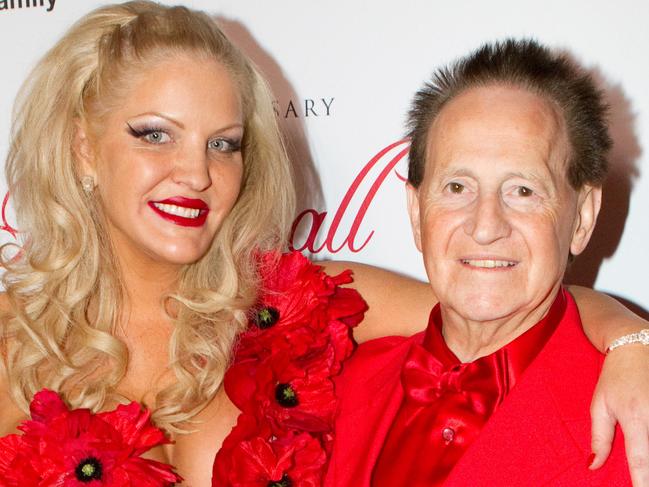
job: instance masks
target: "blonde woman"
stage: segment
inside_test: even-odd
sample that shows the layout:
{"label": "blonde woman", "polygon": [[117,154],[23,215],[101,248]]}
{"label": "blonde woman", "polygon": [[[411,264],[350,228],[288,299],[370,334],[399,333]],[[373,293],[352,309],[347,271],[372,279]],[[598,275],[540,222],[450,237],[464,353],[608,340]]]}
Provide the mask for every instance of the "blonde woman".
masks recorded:
{"label": "blonde woman", "polygon": [[[260,252],[282,250],[294,203],[290,167],[280,137],[268,87],[250,62],[229,42],[208,15],[180,7],[165,7],[144,0],[96,9],[78,22],[39,62],[25,84],[17,102],[6,172],[21,230],[21,249],[3,248],[4,284],[0,377],[0,436],[16,433],[16,427],[29,416],[29,402],[44,388],[56,391],[69,408],[86,408],[95,413],[113,410],[120,402],[137,401],[152,411],[152,419],[175,443],[158,442],[144,456],[174,466],[186,485],[209,485],[215,456],[240,414],[221,387],[237,334],[247,326],[250,308],[258,301]],[[357,331],[360,340],[381,334],[410,332],[391,323],[420,323],[434,297],[422,286],[375,269],[358,266],[361,290],[366,293],[371,312]],[[588,292],[578,296],[592,340],[602,349],[615,337],[642,325],[605,299]],[[60,473],[61,478],[105,482],[110,472],[97,458],[89,457]],[[638,368],[617,403],[611,402],[618,416],[637,412],[625,404],[646,398],[649,387],[633,390],[648,375]],[[608,377],[627,373],[628,364],[645,366],[649,360],[639,351],[612,365]],[[377,299],[389,285],[399,285],[403,293],[388,305]],[[288,478],[276,470],[263,481],[285,486]],[[602,399],[614,393],[620,381],[608,380]],[[266,269],[281,264],[266,254]],[[32,407],[32,420],[44,412]]]}
{"label": "blonde woman", "polygon": [[[8,434],[23,418],[34,393],[45,387],[59,392],[71,406],[101,411],[129,398],[152,407],[154,422],[172,434],[197,427],[191,420],[203,420],[201,428],[228,431],[237,415],[223,398],[217,396],[235,336],[246,324],[245,310],[255,301],[256,286],[255,251],[281,248],[294,205],[291,171],[280,139],[268,89],[257,72],[205,14],[181,8],[165,8],[151,2],[134,2],[96,10],[77,23],[41,60],[26,83],[18,101],[6,171],[23,238],[22,251],[17,257],[5,253],[3,344],[3,377],[0,395],[0,434]],[[178,443],[150,453],[153,458],[174,463],[190,485],[199,485],[194,475],[209,475],[216,445]]]}

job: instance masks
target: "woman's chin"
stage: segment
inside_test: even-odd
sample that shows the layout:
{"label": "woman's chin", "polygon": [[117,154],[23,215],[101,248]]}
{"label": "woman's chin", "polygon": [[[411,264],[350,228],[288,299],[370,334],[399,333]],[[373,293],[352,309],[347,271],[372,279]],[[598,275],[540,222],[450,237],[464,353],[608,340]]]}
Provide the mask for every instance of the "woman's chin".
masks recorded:
{"label": "woman's chin", "polygon": [[160,264],[164,264],[180,266],[194,264],[204,257],[209,249],[205,247],[171,245],[166,247],[160,248],[147,252],[148,256],[154,261]]}

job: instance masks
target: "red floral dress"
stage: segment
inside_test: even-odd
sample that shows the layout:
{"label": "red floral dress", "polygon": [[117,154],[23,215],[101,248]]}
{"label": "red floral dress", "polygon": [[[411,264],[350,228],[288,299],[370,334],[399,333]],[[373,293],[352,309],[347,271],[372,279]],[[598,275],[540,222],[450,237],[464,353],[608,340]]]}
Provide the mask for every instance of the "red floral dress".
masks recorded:
{"label": "red floral dress", "polygon": [[[212,485],[216,487],[320,487],[331,454],[333,425],[337,407],[333,378],[340,373],[342,363],[354,350],[350,330],[362,320],[367,305],[355,290],[339,286],[352,282],[350,270],[332,278],[298,252],[283,255],[265,254],[260,257],[263,279],[263,292],[259,304],[251,314],[251,325],[239,338],[234,363],[225,376],[225,390],[242,412],[215,459]],[[36,394],[30,406],[31,418],[18,426],[21,433],[0,437],[0,487],[167,487],[183,481],[170,465],[142,458],[142,454],[155,446],[170,442],[163,433],[150,422],[150,413],[135,402],[119,406],[113,411],[94,414],[86,409],[69,410],[55,391],[43,390]]]}
{"label": "red floral dress", "polygon": [[252,316],[250,328],[240,336],[234,363],[225,376],[225,389],[232,401],[242,411],[235,426],[215,458],[212,487],[316,487],[321,485],[331,452],[333,425],[337,404],[333,378],[340,373],[342,363],[353,351],[351,331],[362,319],[368,307],[357,291],[339,286],[352,282],[350,270],[332,278],[298,252],[279,256],[267,255],[263,257],[263,292],[258,306]]}
{"label": "red floral dress", "polygon": [[151,424],[149,411],[143,409],[135,402],[119,406],[113,411],[94,414],[87,409],[69,410],[55,392],[43,390],[36,394],[30,406],[31,418],[20,425],[21,435],[13,434],[0,438],[0,487],[124,487],[128,486],[155,487],[171,486],[182,480],[169,465],[142,458],[142,454],[155,446],[169,442],[162,431]]}

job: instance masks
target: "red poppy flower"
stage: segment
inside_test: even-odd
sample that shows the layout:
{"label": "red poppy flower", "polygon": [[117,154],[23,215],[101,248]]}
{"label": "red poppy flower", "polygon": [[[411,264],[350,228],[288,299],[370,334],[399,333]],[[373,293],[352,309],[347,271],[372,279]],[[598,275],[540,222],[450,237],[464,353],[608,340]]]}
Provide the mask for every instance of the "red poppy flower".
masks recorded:
{"label": "red poppy flower", "polygon": [[[0,440],[0,454],[12,449],[15,454],[10,462],[0,461],[0,478],[17,478],[17,485],[34,485],[70,487],[128,486],[133,485],[148,487],[170,486],[181,480],[169,465],[141,458],[140,455],[155,446],[169,442],[161,430],[152,425],[149,411],[143,409],[136,403],[118,406],[114,411],[95,414],[86,409],[69,410],[57,394],[44,389],[35,395],[30,407],[32,418],[20,424],[21,435],[11,435]],[[39,480],[34,483],[32,475],[37,475]]]}
{"label": "red poppy flower", "polygon": [[21,436],[13,434],[0,439],[0,487],[19,487],[27,485],[39,485],[40,477],[29,462],[29,450],[22,440]]}
{"label": "red poppy flower", "polygon": [[217,485],[222,486],[227,485],[226,481],[230,474],[233,454],[240,446],[244,442],[251,440],[256,437],[270,438],[272,435],[269,426],[263,422],[259,422],[255,416],[244,412],[238,417],[236,426],[232,430],[230,434],[225,438],[221,447],[217,453],[213,467],[213,486]]}
{"label": "red poppy flower", "polygon": [[[329,306],[327,308],[328,315],[330,319],[340,320],[348,326],[353,327],[360,323],[364,317],[364,313],[368,310],[368,306],[359,293],[353,288],[336,287],[335,291],[331,297]],[[351,277],[348,274],[344,273],[331,279],[338,285],[351,282]]]}
{"label": "red poppy flower", "polygon": [[240,337],[233,364],[225,375],[224,386],[229,397],[243,412],[216,457],[213,472],[213,487],[259,487],[314,486],[320,485],[333,442],[332,429],[337,406],[333,377],[340,373],[342,363],[353,351],[350,329],[361,321],[367,305],[355,290],[338,286],[352,282],[350,270],[332,278],[298,252],[283,255],[267,254],[260,256],[264,278],[260,303],[251,317],[251,326]]}
{"label": "red poppy flower", "polygon": [[307,259],[297,252],[278,256],[266,253],[261,259],[262,269],[266,269],[262,284],[263,293],[259,304],[252,313],[251,319],[252,325],[248,331],[242,335],[239,358],[243,359],[257,354],[264,349],[293,348],[291,342],[286,335],[297,330],[308,329],[319,332],[327,326],[328,318],[329,299],[334,295],[339,284],[351,282],[350,273],[344,273],[333,279],[323,272],[322,267],[313,264]]}
{"label": "red poppy flower", "polygon": [[278,261],[274,264],[276,258],[271,254],[266,254],[262,263],[262,269],[267,269],[262,280],[262,290],[264,294],[264,304],[282,310],[280,318],[283,324],[288,325],[292,323],[308,321],[309,311],[321,304],[326,297],[334,291],[334,284],[328,281],[328,276],[322,271],[322,267],[312,263],[298,252],[292,252],[280,256]]}
{"label": "red poppy flower", "polygon": [[258,417],[265,418],[275,435],[288,430],[299,430],[309,432],[324,432],[332,429],[337,403],[334,391],[334,385],[331,379],[328,365],[324,360],[321,360],[298,366],[291,362],[284,363],[282,367],[274,368],[273,364],[259,366],[257,373],[257,391],[254,398],[255,413]]}
{"label": "red poppy flower", "polygon": [[227,472],[215,472],[212,482],[213,487],[229,486],[264,487],[272,486],[281,487],[297,486],[304,487],[318,487],[322,484],[323,468],[326,462],[326,454],[318,440],[306,433],[295,434],[290,433],[285,436],[270,441],[258,436],[246,441],[240,442],[230,454],[230,463]]}

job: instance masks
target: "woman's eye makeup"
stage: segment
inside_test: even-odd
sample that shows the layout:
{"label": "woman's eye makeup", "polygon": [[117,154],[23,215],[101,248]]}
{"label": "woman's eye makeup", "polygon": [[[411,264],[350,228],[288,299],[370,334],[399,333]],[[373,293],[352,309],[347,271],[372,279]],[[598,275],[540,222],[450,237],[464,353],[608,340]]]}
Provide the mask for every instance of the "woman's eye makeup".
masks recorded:
{"label": "woman's eye makeup", "polygon": [[[129,134],[133,137],[144,141],[151,144],[164,144],[173,140],[167,129],[158,126],[152,125],[134,126],[127,122],[127,129]],[[241,151],[242,141],[240,137],[219,137],[208,140],[206,148],[217,152],[230,153]]]}
{"label": "woman's eye makeup", "polygon": [[208,141],[208,148],[220,152],[238,152],[241,148],[241,140],[239,139],[222,137],[220,138],[216,138]]}
{"label": "woman's eye makeup", "polygon": [[140,127],[133,127],[131,124],[127,123],[128,131],[130,135],[136,138],[144,140],[152,144],[161,144],[169,141],[171,138],[165,130],[159,127],[147,125]]}

